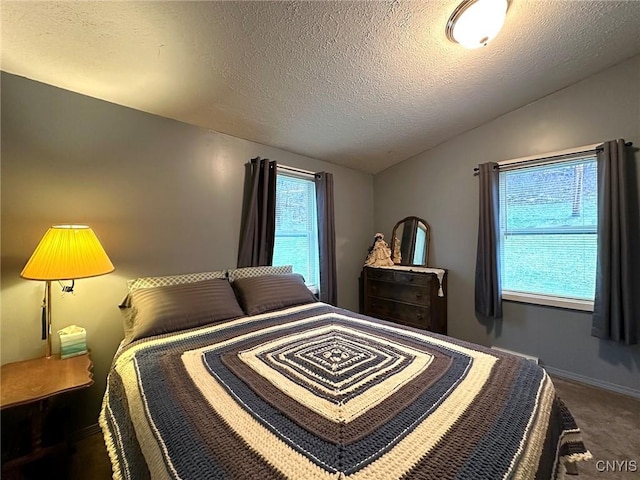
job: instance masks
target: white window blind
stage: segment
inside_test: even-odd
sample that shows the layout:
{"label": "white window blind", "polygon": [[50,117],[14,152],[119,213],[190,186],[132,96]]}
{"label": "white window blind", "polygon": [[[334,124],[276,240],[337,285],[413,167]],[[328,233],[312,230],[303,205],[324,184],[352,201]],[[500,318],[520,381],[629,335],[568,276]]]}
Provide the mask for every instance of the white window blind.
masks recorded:
{"label": "white window blind", "polygon": [[293,174],[278,172],[276,188],[276,224],[273,265],[292,265],[294,272],[302,275],[309,286],[319,288],[319,259],[315,184],[313,179],[297,176]]}
{"label": "white window blind", "polygon": [[500,245],[502,255],[501,276],[503,293],[513,292],[568,299],[592,301],[594,297],[597,243],[597,169],[595,155],[556,163],[523,167],[500,172]]}

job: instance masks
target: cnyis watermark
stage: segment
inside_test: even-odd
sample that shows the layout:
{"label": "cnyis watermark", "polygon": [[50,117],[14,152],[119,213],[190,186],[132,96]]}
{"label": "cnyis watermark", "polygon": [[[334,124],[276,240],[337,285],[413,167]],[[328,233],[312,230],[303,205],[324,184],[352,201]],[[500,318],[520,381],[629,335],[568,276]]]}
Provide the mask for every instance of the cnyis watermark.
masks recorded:
{"label": "cnyis watermark", "polygon": [[630,460],[626,459],[624,460],[597,460],[595,463],[596,470],[599,472],[636,472],[640,471],[637,460]]}

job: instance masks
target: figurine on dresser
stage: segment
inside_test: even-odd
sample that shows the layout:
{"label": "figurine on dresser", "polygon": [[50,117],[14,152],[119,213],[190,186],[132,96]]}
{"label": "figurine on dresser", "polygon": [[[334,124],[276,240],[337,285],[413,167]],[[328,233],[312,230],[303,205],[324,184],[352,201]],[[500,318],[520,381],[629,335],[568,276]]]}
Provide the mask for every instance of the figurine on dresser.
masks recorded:
{"label": "figurine on dresser", "polygon": [[394,262],[391,258],[391,250],[384,238],[384,234],[380,233],[376,233],[374,237],[374,242],[370,248],[365,262],[365,266],[393,266]]}

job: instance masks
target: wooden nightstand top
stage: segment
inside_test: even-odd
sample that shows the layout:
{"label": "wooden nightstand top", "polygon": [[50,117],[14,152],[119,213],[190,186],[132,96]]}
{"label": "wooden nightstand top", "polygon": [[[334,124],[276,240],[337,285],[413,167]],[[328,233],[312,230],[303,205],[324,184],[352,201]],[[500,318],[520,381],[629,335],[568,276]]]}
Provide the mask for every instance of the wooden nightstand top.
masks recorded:
{"label": "wooden nightstand top", "polygon": [[88,387],[93,384],[92,363],[89,353],[61,360],[58,355],[53,356],[48,359],[44,357],[2,365],[0,372],[1,377],[0,400],[0,409],[31,403],[66,392]]}

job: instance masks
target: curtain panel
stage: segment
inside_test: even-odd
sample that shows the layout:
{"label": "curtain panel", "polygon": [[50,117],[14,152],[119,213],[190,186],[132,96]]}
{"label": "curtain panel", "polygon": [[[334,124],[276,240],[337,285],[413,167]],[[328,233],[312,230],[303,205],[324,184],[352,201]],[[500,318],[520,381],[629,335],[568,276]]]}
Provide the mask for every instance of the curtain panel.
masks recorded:
{"label": "curtain panel", "polygon": [[276,186],[276,178],[277,166],[276,162],[256,157],[247,164],[247,180],[245,184],[243,212],[237,267],[260,266],[266,266],[272,263],[275,238]]}
{"label": "curtain panel", "polygon": [[640,311],[640,283],[638,279],[640,263],[637,251],[640,239],[637,189],[630,160],[626,159],[627,148],[623,139],[604,143],[597,156],[598,184],[598,237],[596,279],[596,287],[592,325],[592,336],[629,345],[637,343]]}
{"label": "curtain panel", "polygon": [[499,219],[499,180],[498,163],[490,162],[479,165],[479,215],[475,283],[475,311],[483,319],[493,319],[502,318],[502,304],[500,278]]}
{"label": "curtain panel", "polygon": [[318,223],[319,257],[320,283],[320,301],[336,306],[337,302],[336,246],[335,230],[333,174],[326,172],[315,173],[316,197]]}

